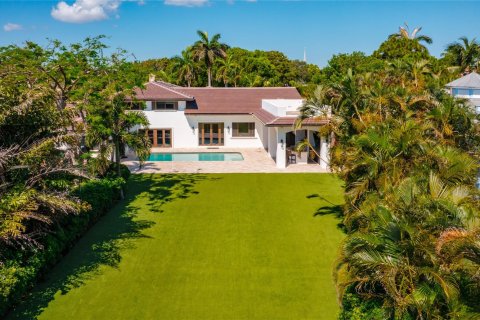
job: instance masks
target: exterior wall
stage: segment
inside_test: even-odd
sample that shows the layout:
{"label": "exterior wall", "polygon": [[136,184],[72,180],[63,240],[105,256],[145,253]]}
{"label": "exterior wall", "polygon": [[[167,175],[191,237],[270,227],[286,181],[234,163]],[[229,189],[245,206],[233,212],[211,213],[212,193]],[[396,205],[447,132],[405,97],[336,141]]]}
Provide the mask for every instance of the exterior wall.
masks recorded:
{"label": "exterior wall", "polygon": [[326,169],[330,168],[329,167],[330,154],[329,150],[330,146],[329,140],[327,136],[321,136],[320,143],[320,164],[321,168]]}
{"label": "exterior wall", "polygon": [[268,131],[268,147],[267,149],[269,154],[272,159],[276,159],[276,154],[277,148],[276,143],[277,145],[277,131],[275,127],[266,127],[268,128],[264,128]]}
{"label": "exterior wall", "polygon": [[[198,147],[198,123],[202,123],[215,122],[224,124],[224,147],[233,148],[267,148],[268,144],[267,140],[265,140],[265,133],[266,128],[264,124],[251,115],[187,115],[188,120],[191,125],[190,128],[191,133],[191,126],[195,126],[195,144],[191,147]],[[233,129],[232,122],[255,122],[255,137],[232,137]]]}
{"label": "exterior wall", "polygon": [[286,133],[292,130],[289,128],[280,127],[276,128],[277,133],[276,146],[276,164],[277,168],[286,168],[287,164],[286,153]]}
{"label": "exterior wall", "polygon": [[451,94],[456,97],[467,98],[480,98],[480,88],[473,88],[469,89],[461,88],[452,88],[451,90]]}
{"label": "exterior wall", "polygon": [[451,95],[457,98],[461,98],[470,100],[471,103],[475,110],[477,114],[480,114],[480,89],[478,88],[473,89],[455,88],[450,88],[449,91]]}
{"label": "exterior wall", "polygon": [[[186,115],[183,110],[185,109],[185,103],[179,102],[179,111],[151,111],[151,102],[147,102],[146,111],[144,111],[150,123],[149,129],[172,129],[173,144],[173,148],[192,148],[199,147],[198,123],[224,123],[224,143],[223,147],[234,148],[268,148],[268,132],[266,127],[261,122],[251,115]],[[233,131],[232,122],[255,122],[255,137],[232,137]]]}

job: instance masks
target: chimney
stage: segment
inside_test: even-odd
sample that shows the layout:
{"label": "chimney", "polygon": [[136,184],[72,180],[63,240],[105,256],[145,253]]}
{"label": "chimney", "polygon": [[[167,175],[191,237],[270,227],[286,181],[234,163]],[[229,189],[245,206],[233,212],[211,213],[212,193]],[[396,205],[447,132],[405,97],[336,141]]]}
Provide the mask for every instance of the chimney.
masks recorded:
{"label": "chimney", "polygon": [[149,77],[149,82],[155,82],[155,75],[154,74],[150,74]]}

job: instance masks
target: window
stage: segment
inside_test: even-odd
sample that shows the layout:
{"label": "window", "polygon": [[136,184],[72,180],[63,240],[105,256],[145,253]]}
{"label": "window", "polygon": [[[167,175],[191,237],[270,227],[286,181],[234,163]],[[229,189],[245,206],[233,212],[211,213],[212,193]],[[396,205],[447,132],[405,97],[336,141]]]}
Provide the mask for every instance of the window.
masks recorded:
{"label": "window", "polygon": [[175,102],[167,102],[155,101],[157,102],[153,102],[153,110],[177,110],[177,103]]}
{"label": "window", "polygon": [[198,125],[199,135],[198,133],[199,139],[199,146],[218,145],[224,145],[224,123],[199,123]]}
{"label": "window", "polygon": [[480,89],[476,89],[472,90],[472,91],[471,95],[480,95]]}
{"label": "window", "polygon": [[248,123],[244,122],[246,123],[232,123],[233,132],[232,136],[235,137],[254,137],[255,135],[255,123]]}
{"label": "window", "polygon": [[151,129],[149,130],[140,130],[141,133],[145,133],[150,141],[152,147],[172,147],[172,133],[171,129]]}
{"label": "window", "polygon": [[470,90],[468,89],[457,89],[458,91],[458,95],[465,96],[471,95],[470,94]]}

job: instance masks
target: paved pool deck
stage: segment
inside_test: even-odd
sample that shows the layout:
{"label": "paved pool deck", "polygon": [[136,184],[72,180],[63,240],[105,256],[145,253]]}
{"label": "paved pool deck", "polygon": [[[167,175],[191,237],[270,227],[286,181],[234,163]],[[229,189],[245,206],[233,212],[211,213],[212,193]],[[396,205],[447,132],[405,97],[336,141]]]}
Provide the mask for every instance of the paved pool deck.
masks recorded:
{"label": "paved pool deck", "polygon": [[130,158],[125,159],[121,162],[128,166],[133,173],[316,173],[328,173],[331,171],[323,169],[317,164],[292,164],[284,169],[277,168],[275,162],[264,149],[258,148],[252,148],[246,149],[234,148],[205,149],[205,148],[186,149],[174,148],[176,149],[153,148],[151,152],[162,152],[166,153],[173,152],[238,152],[242,154],[244,159],[243,161],[206,161],[184,162],[161,162],[147,161],[142,168],[139,168],[139,163],[136,159]]}

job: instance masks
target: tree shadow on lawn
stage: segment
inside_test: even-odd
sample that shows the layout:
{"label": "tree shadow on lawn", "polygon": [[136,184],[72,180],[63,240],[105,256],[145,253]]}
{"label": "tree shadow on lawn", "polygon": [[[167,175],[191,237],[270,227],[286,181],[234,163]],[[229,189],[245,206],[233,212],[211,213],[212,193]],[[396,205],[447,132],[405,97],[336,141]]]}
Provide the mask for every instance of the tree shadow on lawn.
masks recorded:
{"label": "tree shadow on lawn", "polygon": [[[176,175],[172,174],[157,175],[149,174],[132,175],[127,186],[126,197],[115,206],[88,231],[70,251],[68,255],[59,262],[31,292],[9,315],[8,319],[36,319],[48,305],[58,291],[65,295],[72,289],[82,286],[87,280],[94,278],[100,274],[99,267],[103,265],[117,268],[122,258],[122,251],[135,248],[134,239],[149,238],[142,232],[154,225],[153,221],[136,219],[139,210],[146,210],[156,213],[163,213],[162,207],[167,203],[187,198],[198,193],[195,189],[196,183],[207,178],[205,175],[193,174]],[[209,176],[208,179],[216,179]],[[133,202],[138,198],[139,202]]]}
{"label": "tree shadow on lawn", "polygon": [[343,205],[333,203],[319,194],[312,194],[305,197],[308,199],[313,199],[315,198],[325,202],[329,204],[318,208],[317,209],[313,214],[314,217],[328,215],[333,215],[340,221],[337,225],[337,229],[338,228],[345,232],[345,226],[342,222],[343,214]]}

